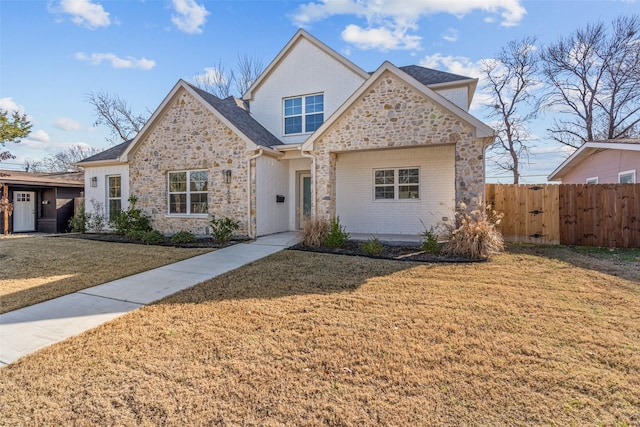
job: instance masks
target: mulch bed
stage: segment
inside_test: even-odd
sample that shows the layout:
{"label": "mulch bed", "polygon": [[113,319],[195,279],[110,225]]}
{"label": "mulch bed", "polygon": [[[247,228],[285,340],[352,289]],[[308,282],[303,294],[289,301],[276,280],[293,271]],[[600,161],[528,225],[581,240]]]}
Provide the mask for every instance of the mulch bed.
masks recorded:
{"label": "mulch bed", "polygon": [[487,260],[480,259],[460,258],[451,257],[439,254],[432,254],[423,252],[418,245],[403,245],[383,244],[383,249],[381,253],[377,255],[368,255],[362,249],[362,242],[354,241],[348,241],[342,248],[333,248],[325,246],[321,246],[317,247],[300,244],[290,247],[289,250],[295,250],[355,256],[360,256],[378,259],[386,259],[402,261],[436,263],[461,263],[482,262]]}
{"label": "mulch bed", "polygon": [[[124,236],[112,233],[70,233],[54,235],[56,237],[71,238],[75,238],[98,241],[109,242],[122,243],[139,244],[144,245],[146,244],[138,240],[129,239]],[[157,245],[160,246],[168,246],[182,248],[213,248],[218,249],[233,245],[242,241],[246,241],[248,239],[238,239],[227,242],[219,242],[211,238],[196,238],[195,242],[189,243],[173,243],[170,238],[166,238],[164,242]]]}

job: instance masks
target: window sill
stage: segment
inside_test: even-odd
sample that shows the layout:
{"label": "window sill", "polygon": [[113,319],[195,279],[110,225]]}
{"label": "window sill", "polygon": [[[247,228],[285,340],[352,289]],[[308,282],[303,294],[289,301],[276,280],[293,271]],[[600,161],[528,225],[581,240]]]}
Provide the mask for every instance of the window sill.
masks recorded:
{"label": "window sill", "polygon": [[405,199],[374,199],[373,202],[376,203],[384,203],[403,202],[411,202],[416,203],[414,202],[419,202],[422,200],[419,198],[409,198]]}
{"label": "window sill", "polygon": [[208,214],[166,214],[165,216],[167,217],[174,218],[208,218]]}

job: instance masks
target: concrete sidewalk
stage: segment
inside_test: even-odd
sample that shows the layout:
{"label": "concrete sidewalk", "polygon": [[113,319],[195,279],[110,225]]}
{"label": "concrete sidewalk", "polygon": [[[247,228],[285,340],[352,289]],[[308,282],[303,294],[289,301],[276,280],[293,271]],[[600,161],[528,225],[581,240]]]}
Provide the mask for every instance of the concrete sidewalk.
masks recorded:
{"label": "concrete sidewalk", "polygon": [[83,332],[145,305],[279,251],[298,243],[299,239],[297,232],[288,232],[261,237],[252,242],[238,244],[148,271],[89,288],[61,297],[0,315],[0,367],[13,362],[23,356],[60,341]]}

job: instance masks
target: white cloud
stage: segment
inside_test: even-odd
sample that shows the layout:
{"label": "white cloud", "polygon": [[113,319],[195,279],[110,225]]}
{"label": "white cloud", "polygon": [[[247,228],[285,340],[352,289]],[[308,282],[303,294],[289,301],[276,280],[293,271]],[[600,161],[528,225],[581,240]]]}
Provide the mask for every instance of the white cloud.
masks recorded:
{"label": "white cloud", "polygon": [[369,49],[378,49],[382,51],[401,49],[418,49],[421,37],[413,35],[409,35],[404,31],[381,27],[382,28],[369,28],[365,29],[353,24],[347,26],[341,34],[344,40],[364,50]]}
{"label": "white cloud", "polygon": [[77,121],[73,119],[65,117],[57,117],[54,122],[54,126],[59,129],[66,131],[77,131],[82,130],[81,124]]}
{"label": "white cloud", "polygon": [[[366,20],[366,29],[353,24],[347,26],[343,32],[343,39],[363,49],[375,48],[380,50],[399,49],[416,49],[421,38],[409,32],[419,29],[417,23],[422,16],[445,13],[461,17],[475,10],[479,10],[489,14],[494,20],[497,13],[501,18],[500,26],[517,26],[527,12],[521,4],[521,0],[466,0],[462,1],[440,0],[319,0],[318,2],[302,4],[291,18],[296,26],[306,27],[314,22],[338,15],[352,15]],[[446,37],[456,38],[456,34],[447,34]]]}
{"label": "white cloud", "polygon": [[206,21],[206,17],[210,14],[203,5],[199,5],[193,0],[173,0],[172,2],[176,12],[171,19],[178,29],[187,33],[194,34],[202,33],[202,28]]}
{"label": "white cloud", "polygon": [[38,131],[31,132],[29,135],[29,139],[34,140],[40,142],[46,142],[50,141],[50,138],[48,134],[43,130],[36,130]]}
{"label": "white cloud", "polygon": [[6,97],[4,98],[0,98],[0,110],[5,111],[9,113],[18,112],[22,114],[24,113],[24,108],[23,106],[18,104],[10,97]]}
{"label": "white cloud", "polygon": [[453,28],[449,28],[443,35],[442,33],[442,38],[446,41],[453,42],[457,41],[459,36],[458,31],[457,29]]}
{"label": "white cloud", "polygon": [[109,13],[105,11],[102,5],[98,3],[92,3],[91,0],[61,0],[58,7],[49,7],[50,11],[57,13],[62,13],[70,15],[73,23],[91,29],[95,29],[101,27],[108,27],[111,23]]}
{"label": "white cloud", "polygon": [[109,62],[113,68],[121,69],[123,68],[149,70],[156,66],[156,62],[155,61],[144,58],[137,59],[132,57],[121,58],[113,53],[95,53],[88,55],[82,52],[75,53],[75,59],[87,62],[92,65],[96,66],[101,64],[103,62]]}

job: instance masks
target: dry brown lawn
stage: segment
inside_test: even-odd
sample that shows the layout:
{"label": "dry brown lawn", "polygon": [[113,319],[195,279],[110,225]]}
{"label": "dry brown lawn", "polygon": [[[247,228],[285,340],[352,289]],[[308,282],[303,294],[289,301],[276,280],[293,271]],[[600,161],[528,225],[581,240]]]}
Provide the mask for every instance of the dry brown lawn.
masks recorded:
{"label": "dry brown lawn", "polygon": [[182,292],[88,332],[24,358],[0,370],[0,425],[359,425],[583,425],[632,426],[640,424],[640,289],[637,259],[610,264],[607,271],[602,273],[599,258],[562,249],[517,247],[487,263],[427,265],[292,251],[282,252]]}
{"label": "dry brown lawn", "polygon": [[209,250],[135,245],[131,244],[111,243],[39,235],[26,237],[19,235],[0,238],[0,314],[74,292],[83,289],[181,260],[207,252]]}

